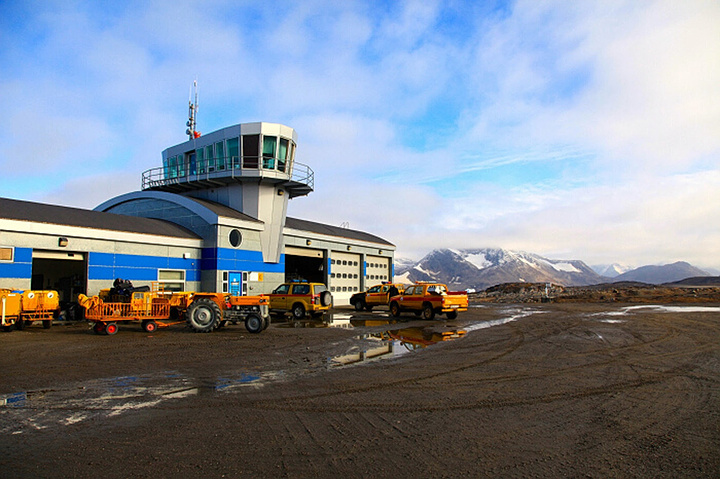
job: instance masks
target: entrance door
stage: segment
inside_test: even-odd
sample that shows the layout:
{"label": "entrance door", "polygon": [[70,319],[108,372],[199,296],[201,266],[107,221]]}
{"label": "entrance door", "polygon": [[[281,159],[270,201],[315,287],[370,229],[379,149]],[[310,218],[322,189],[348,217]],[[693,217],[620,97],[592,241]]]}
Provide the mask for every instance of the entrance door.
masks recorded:
{"label": "entrance door", "polygon": [[229,284],[229,294],[233,296],[241,296],[243,292],[243,288],[242,286],[243,282],[242,277],[243,277],[242,272],[229,272],[228,276]]}

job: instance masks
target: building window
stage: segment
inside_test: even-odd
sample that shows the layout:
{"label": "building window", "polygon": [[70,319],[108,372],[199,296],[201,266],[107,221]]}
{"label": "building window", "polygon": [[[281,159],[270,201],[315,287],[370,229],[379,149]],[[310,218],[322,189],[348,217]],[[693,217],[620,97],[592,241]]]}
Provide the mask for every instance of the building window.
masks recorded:
{"label": "building window", "polygon": [[286,168],[288,151],[289,140],[281,137],[279,148],[277,170],[285,173]]}
{"label": "building window", "polygon": [[14,260],[14,248],[10,247],[0,247],[0,261],[5,262],[13,262]]}
{"label": "building window", "polygon": [[185,291],[185,270],[158,270],[158,284],[159,288],[168,291]]}
{"label": "building window", "polygon": [[229,163],[232,169],[240,168],[239,155],[239,147],[238,138],[232,138],[226,140],[227,146],[227,155]]}
{"label": "building window", "polygon": [[275,157],[276,151],[277,137],[263,136],[263,169],[275,169]]}
{"label": "building window", "polygon": [[242,243],[242,238],[243,240],[242,234],[238,229],[234,229],[230,231],[229,236],[229,241],[231,245],[235,248],[239,247]]}
{"label": "building window", "polygon": [[224,146],[224,141],[219,142],[215,143],[215,159],[216,157],[215,165],[218,170],[224,170],[226,161],[225,159]]}
{"label": "building window", "polygon": [[260,135],[242,135],[242,144],[243,150],[242,154],[243,158],[243,168],[252,168],[257,169],[259,165],[259,147]]}

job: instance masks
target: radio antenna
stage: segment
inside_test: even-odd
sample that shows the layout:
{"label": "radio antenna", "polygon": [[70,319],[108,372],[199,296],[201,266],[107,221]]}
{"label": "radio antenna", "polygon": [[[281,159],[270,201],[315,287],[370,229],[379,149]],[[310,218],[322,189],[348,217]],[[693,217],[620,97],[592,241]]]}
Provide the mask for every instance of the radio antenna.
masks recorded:
{"label": "radio antenna", "polygon": [[[189,98],[189,108],[186,134],[187,134],[190,140],[195,139],[201,136],[200,132],[196,131],[196,119],[198,108],[198,95],[197,80],[194,80],[193,84],[190,91]],[[194,93],[194,103],[193,100],[193,91]]]}

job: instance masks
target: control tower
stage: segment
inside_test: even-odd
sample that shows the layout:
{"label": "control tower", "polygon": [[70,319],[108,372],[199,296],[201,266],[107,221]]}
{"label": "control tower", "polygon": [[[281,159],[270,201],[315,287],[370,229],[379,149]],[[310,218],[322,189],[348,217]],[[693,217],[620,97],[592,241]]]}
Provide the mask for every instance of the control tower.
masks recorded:
{"label": "control tower", "polygon": [[208,200],[228,207],[263,223],[260,233],[260,247],[265,263],[276,263],[280,261],[283,245],[283,231],[289,198],[310,194],[314,188],[314,173],[308,166],[295,161],[297,135],[294,129],[281,124],[261,122],[238,124],[200,136],[188,122],[188,141],[168,148],[161,153],[163,166],[145,171],[142,176],[142,191],[157,191],[177,194],[202,200]]}

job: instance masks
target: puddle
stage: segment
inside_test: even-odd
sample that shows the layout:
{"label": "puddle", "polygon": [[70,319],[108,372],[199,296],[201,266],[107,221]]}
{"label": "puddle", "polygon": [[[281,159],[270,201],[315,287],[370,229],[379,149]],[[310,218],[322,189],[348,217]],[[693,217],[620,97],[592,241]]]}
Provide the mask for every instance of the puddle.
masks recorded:
{"label": "puddle", "polygon": [[606,311],[587,315],[593,318],[602,318],[598,320],[607,323],[622,323],[626,320],[614,318],[632,315],[635,312],[641,310],[652,310],[659,313],[720,313],[720,307],[710,306],[678,306],[656,305],[637,305],[625,307],[614,311]]}
{"label": "puddle", "polygon": [[461,338],[466,334],[466,330],[457,328],[442,330],[438,327],[412,327],[365,334],[356,338],[362,341],[363,345],[345,354],[329,358],[328,363],[331,367],[351,365],[372,360],[395,358],[408,352],[427,347],[439,342],[452,340]]}

